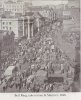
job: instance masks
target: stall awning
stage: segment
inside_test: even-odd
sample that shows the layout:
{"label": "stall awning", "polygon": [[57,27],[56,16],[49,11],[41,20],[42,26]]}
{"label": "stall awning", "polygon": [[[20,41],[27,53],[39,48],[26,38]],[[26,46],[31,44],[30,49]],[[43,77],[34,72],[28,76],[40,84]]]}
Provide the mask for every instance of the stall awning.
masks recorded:
{"label": "stall awning", "polygon": [[4,74],[4,76],[11,76],[12,74],[12,72],[15,68],[15,66],[9,66],[6,70]]}
{"label": "stall awning", "polygon": [[40,76],[45,77],[46,77],[47,73],[46,71],[40,70],[36,73],[36,76],[42,77]]}
{"label": "stall awning", "polygon": [[43,84],[46,79],[47,73],[46,71],[40,70],[36,73],[34,82],[38,84]]}

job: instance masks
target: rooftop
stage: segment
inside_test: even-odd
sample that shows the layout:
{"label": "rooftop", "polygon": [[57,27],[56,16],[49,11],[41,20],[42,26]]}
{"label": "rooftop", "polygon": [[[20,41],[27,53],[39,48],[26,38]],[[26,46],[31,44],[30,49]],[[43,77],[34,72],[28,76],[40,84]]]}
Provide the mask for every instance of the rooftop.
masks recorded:
{"label": "rooftop", "polygon": [[10,0],[5,2],[6,3],[11,3],[9,4],[15,3],[17,3]]}

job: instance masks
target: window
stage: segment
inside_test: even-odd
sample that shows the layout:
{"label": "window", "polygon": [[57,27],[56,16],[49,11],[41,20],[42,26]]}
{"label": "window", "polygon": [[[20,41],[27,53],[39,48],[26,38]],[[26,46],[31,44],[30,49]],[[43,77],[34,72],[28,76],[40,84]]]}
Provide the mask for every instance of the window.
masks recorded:
{"label": "window", "polygon": [[11,26],[10,29],[11,31]]}
{"label": "window", "polygon": [[8,23],[11,25],[11,22]]}
{"label": "window", "polygon": [[3,26],[5,23],[6,22],[3,22]]}

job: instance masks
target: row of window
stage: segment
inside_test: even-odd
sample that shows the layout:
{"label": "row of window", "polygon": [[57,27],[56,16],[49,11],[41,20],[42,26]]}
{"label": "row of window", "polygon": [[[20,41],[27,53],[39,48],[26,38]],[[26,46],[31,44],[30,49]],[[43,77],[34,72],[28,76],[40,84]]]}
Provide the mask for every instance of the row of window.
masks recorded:
{"label": "row of window", "polygon": [[6,25],[10,24],[11,25],[13,23],[9,22],[4,22],[1,24],[5,25],[6,23]]}
{"label": "row of window", "polygon": [[2,27],[3,29],[4,31],[4,29],[9,30],[13,29],[10,27],[5,26],[7,27]]}
{"label": "row of window", "polygon": [[15,5],[11,6],[13,5],[8,5],[7,8],[23,8],[23,5],[20,5],[14,6]]}
{"label": "row of window", "polygon": [[15,9],[17,8],[13,9],[9,9],[11,8],[7,9],[7,11],[20,11],[24,9],[19,8]]}
{"label": "row of window", "polygon": [[21,9],[7,9],[7,11],[21,11]]}

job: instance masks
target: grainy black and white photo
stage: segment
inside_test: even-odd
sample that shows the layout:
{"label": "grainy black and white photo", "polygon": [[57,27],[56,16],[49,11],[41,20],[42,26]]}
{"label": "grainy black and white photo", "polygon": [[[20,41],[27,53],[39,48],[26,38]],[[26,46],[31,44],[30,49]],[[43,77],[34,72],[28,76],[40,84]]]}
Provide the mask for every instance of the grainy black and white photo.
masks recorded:
{"label": "grainy black and white photo", "polygon": [[80,92],[80,0],[0,0],[0,93],[15,93],[15,92],[19,93],[23,92],[24,93],[42,93],[69,92]]}

